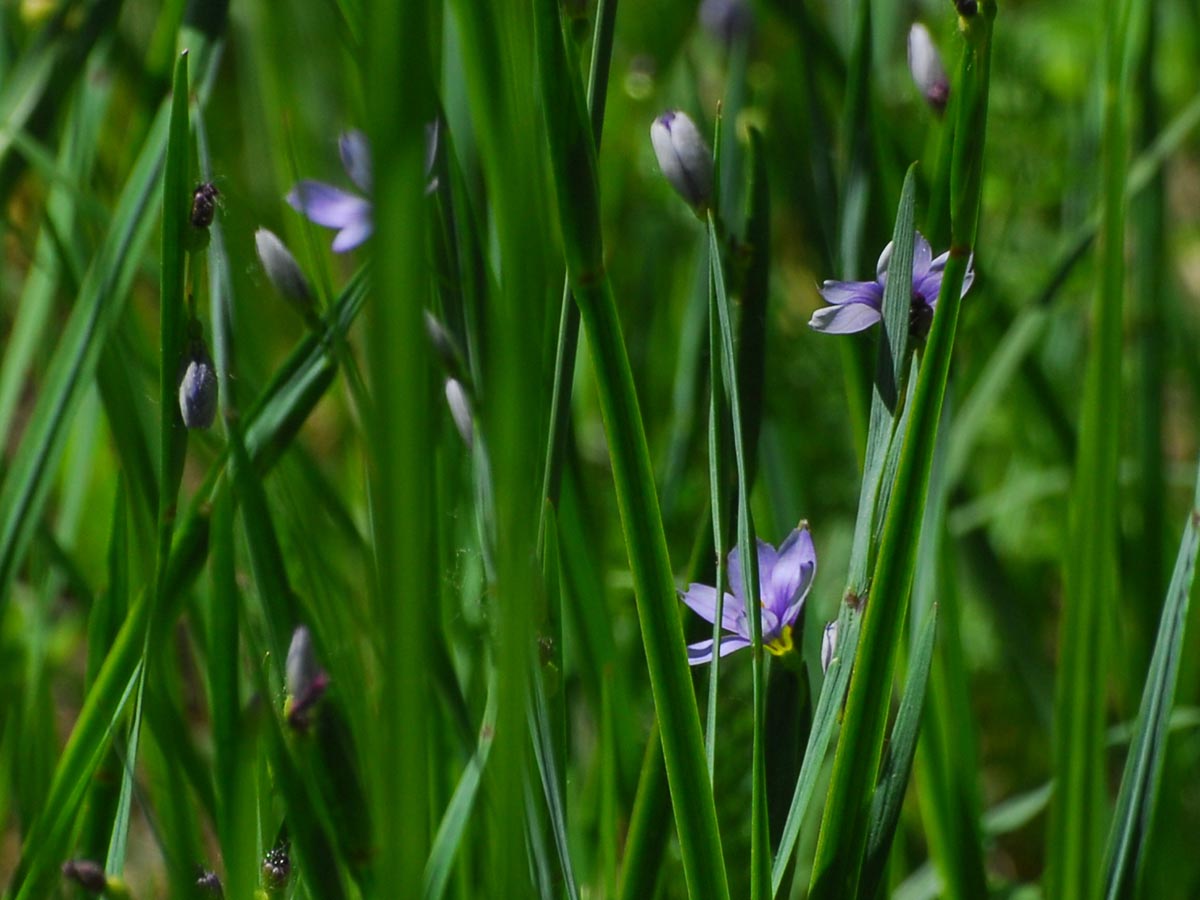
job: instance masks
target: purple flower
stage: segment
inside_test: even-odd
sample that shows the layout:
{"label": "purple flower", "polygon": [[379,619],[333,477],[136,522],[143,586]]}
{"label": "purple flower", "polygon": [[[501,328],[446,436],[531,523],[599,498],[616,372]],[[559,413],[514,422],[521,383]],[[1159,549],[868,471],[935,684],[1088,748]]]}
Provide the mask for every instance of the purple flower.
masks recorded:
{"label": "purple flower", "polygon": [[[806,523],[801,523],[777,549],[762,540],[758,540],[758,559],[761,602],[761,626],[763,646],[778,657],[793,650],[793,628],[801,612],[815,574],[816,562],[814,546]],[[725,593],[721,619],[722,628],[729,633],[721,639],[719,650],[721,657],[752,644],[751,629],[746,613],[739,554],[735,548],[728,556],[728,578],[732,593]],[[691,583],[680,599],[709,623],[715,620],[717,595],[714,587]],[[710,639],[688,646],[689,664],[696,665],[711,661],[713,641]]]}
{"label": "purple flower", "polygon": [[[289,204],[316,224],[339,230],[331,246],[335,253],[347,252],[368,239],[373,231],[372,206],[368,199],[325,183],[311,180],[303,180],[296,184],[286,197]],[[370,151],[365,135],[356,129],[340,135],[339,149],[343,165],[352,182],[365,194],[369,195],[372,181]]]}
{"label": "purple flower", "polygon": [[670,184],[694,209],[701,210],[707,206],[711,197],[713,177],[711,153],[693,120],[680,110],[668,110],[655,119],[651,128],[651,140],[661,170]]}
{"label": "purple flower", "polygon": [[[876,281],[858,282],[825,281],[820,291],[823,298],[832,305],[815,310],[808,325],[816,331],[839,334],[859,332],[880,321],[883,297],[892,247],[890,241],[878,260]],[[933,259],[929,242],[918,232],[914,236],[910,330],[918,338],[927,334],[936,304],[949,251]],[[968,261],[960,296],[965,296],[973,282],[973,256]]]}

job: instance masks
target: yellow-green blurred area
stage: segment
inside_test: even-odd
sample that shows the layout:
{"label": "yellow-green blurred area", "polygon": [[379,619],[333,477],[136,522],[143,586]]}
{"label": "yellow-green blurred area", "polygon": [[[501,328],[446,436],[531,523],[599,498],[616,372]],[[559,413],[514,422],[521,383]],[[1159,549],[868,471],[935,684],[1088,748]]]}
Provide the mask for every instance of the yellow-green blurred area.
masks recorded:
{"label": "yellow-green blurred area", "polygon": [[[548,586],[533,546],[515,551],[495,534],[489,446],[513,447],[489,340],[507,327],[528,337],[526,444],[498,462],[497,496],[524,490],[539,511],[565,264],[534,60],[474,60],[539,116],[506,136],[513,158],[487,159],[489,118],[465,56],[476,0],[396,0],[426,5],[427,35],[376,34],[379,5],[362,0],[231,0],[185,0],[27,0],[0,5],[0,822],[0,897],[16,897],[17,875],[86,855],[122,875],[133,897],[211,896],[195,885],[197,866],[266,892],[260,859],[277,844],[301,846],[282,897],[324,897],[314,871],[327,866],[349,897],[394,897],[372,867],[391,851],[375,834],[359,859],[339,843],[338,775],[318,737],[288,733],[280,653],[254,527],[242,516],[218,539],[216,495],[232,483],[230,421],[275,438],[256,467],[286,589],[312,627],[346,735],[369,803],[391,758],[377,721],[391,708],[380,687],[389,660],[381,604],[428,604],[428,720],[412,724],[429,746],[429,806],[417,832],[430,844],[472,766],[481,769],[440,897],[523,896],[486,880],[498,832],[525,834],[531,883],[554,897],[617,898],[640,771],[655,712],[588,336],[581,334],[565,441],[562,507],[554,506],[562,587]],[[1194,0],[998,0],[973,285],[962,304],[932,478],[946,505],[932,596],[943,608],[925,721],[951,758],[918,752],[881,894],[910,900],[955,895],[945,869],[957,837],[934,826],[969,816],[994,897],[1046,897],[1056,698],[1062,671],[1064,572],[1074,554],[1069,523],[1096,293],[1109,7],[1119,7],[1126,161],[1121,369],[1116,532],[1104,560],[1117,602],[1102,615],[1106,810],[1112,810],[1193,488],[1200,435],[1200,10]],[[769,187],[770,237],[761,423],[751,504],[759,537],[776,544],[806,519],[819,561],[803,618],[804,690],[819,696],[821,632],[843,603],[859,494],[879,328],[844,337],[810,330],[824,280],[870,280],[891,233],[905,171],[917,161],[916,226],[949,250],[949,219],[933,224],[938,184],[946,183],[962,37],[954,2],[858,0],[626,0],[618,7],[598,165],[604,256],[630,361],[676,583],[713,580],[709,467],[709,264],[706,226],[664,179],[649,138],[652,120],[668,108],[686,111],[710,140],[721,115],[719,215],[729,238],[735,313],[745,261],[748,131],[761,132]],[[136,651],[148,686],[128,691],[63,808],[47,808],[64,749],[128,611],[156,585],[160,435],[160,356],[161,196],[129,228],[146,230],[96,310],[126,304],[76,370],[60,350],[103,257],[171,86],[177,55],[199,31],[183,22],[209,26],[216,62],[192,68],[189,184],[212,180],[219,192],[212,244],[191,256],[186,290],[232,395],[213,429],[190,433],[176,520],[204,523],[160,645]],[[336,308],[355,273],[376,274],[375,243],[334,254],[333,231],[310,222],[284,199],[302,178],[356,191],[339,154],[339,136],[354,129],[377,135],[379,97],[402,106],[413,86],[379,80],[370,63],[394,36],[398,54],[418,40],[429,49],[440,137],[421,246],[406,251],[429,265],[427,291],[404,296],[371,287],[347,338],[317,331],[274,289],[254,249],[257,228],[278,234],[312,285],[317,316]],[[373,417],[372,308],[414,304],[446,322],[466,375],[432,350],[425,384],[430,427],[401,437],[430,449],[432,518],[395,526],[433,531],[434,597],[387,597],[372,493],[388,475]],[[499,823],[488,791],[502,778],[543,802],[533,738],[496,732],[527,769],[490,771],[482,748],[498,655],[497,551],[534,584],[522,630],[561,720],[564,828],[578,894],[566,887],[546,811]],[[1135,897],[1200,897],[1200,610],[1189,609],[1166,753]],[[731,897],[749,896],[751,689],[749,652],[723,662],[713,785]],[[253,416],[303,340],[325,352],[331,383],[286,427]],[[910,25],[927,25],[951,79],[951,111],[936,113],[914,85],[905,56]],[[561,0],[566,45],[586,83],[597,0]],[[661,801],[662,848],[652,897],[687,897],[670,804]],[[778,896],[805,897],[831,758],[801,832],[795,873]],[[495,171],[532,186],[523,241],[506,243]],[[41,469],[20,454],[54,406],[48,398],[78,379]],[[471,445],[456,430],[442,390],[449,376],[466,382],[478,416]],[[213,714],[215,668],[232,678],[237,742],[222,744]],[[487,8],[513,35],[533,34],[532,2],[499,0]],[[525,308],[496,302],[515,271],[538,286]],[[232,648],[211,646],[217,605],[235,608]],[[37,861],[28,836],[52,825],[57,858]],[[711,628],[680,605],[688,640],[711,638]],[[792,793],[771,793],[772,843]],[[213,567],[218,546],[228,550],[235,596]],[[388,351],[402,358],[429,337],[417,330]],[[54,874],[45,897],[85,896]],[[316,835],[328,837],[328,858],[304,857]],[[857,25],[869,6],[869,48],[860,52]],[[693,669],[702,722],[709,681]],[[561,589],[561,634],[546,625]],[[237,783],[241,806],[229,811],[225,785]],[[308,815],[313,834],[297,836],[293,817]]]}

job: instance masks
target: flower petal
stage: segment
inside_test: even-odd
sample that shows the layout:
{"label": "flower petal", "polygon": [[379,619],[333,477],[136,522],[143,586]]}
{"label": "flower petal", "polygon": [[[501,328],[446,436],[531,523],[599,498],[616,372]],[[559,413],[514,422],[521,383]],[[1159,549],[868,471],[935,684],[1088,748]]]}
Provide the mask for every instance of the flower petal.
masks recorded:
{"label": "flower petal", "polygon": [[290,205],[318,225],[341,229],[370,217],[370,203],[363,198],[322,182],[305,180],[296,184],[286,198]]}
{"label": "flower petal", "polygon": [[765,607],[775,612],[783,625],[793,624],[802,606],[814,578],[816,565],[816,555],[809,530],[802,526],[791,532],[779,548],[778,557],[770,580],[764,582],[763,598]]}
{"label": "flower petal", "polygon": [[973,268],[973,253],[969,258],[966,271],[964,275],[960,297],[965,295],[972,285],[974,280],[975,274]]}
{"label": "flower petal", "polygon": [[[688,646],[688,661],[690,665],[698,665],[712,661],[712,640],[708,639]],[[722,638],[719,649],[720,656],[723,657],[739,649],[750,646],[751,642],[744,638],[737,636],[727,636]]]}
{"label": "flower petal", "polygon": [[824,307],[815,311],[809,323],[810,328],[819,332],[837,334],[855,333],[863,330],[880,321],[881,316],[880,311],[865,303],[850,303],[844,305]]}
{"label": "flower petal", "polygon": [[919,231],[914,233],[914,253],[912,273],[914,280],[924,276],[929,271],[932,260],[932,252],[930,244]]}
{"label": "flower petal", "polygon": [[339,137],[339,151],[344,168],[353,183],[366,194],[370,194],[372,187],[372,169],[369,144],[365,135],[359,130],[349,130]]}
{"label": "flower petal", "polygon": [[[716,613],[716,589],[711,586],[694,583],[689,585],[687,591],[680,594],[681,598],[686,605],[708,622],[713,623]],[[722,612],[722,627],[729,632],[743,633],[744,603],[726,592]]]}
{"label": "flower petal", "polygon": [[877,263],[876,272],[877,280],[882,284],[888,268],[893,247],[893,242],[889,241],[879,256]]}
{"label": "flower petal", "polygon": [[878,306],[882,300],[883,288],[876,282],[857,282],[825,281],[820,289],[820,294],[827,303],[838,305],[857,302],[862,303],[867,303]]}
{"label": "flower petal", "polygon": [[332,250],[337,253],[346,252],[364,243],[371,235],[373,231],[373,223],[370,217],[370,208],[368,207],[366,216],[360,220],[350,223],[337,234],[332,244]]}

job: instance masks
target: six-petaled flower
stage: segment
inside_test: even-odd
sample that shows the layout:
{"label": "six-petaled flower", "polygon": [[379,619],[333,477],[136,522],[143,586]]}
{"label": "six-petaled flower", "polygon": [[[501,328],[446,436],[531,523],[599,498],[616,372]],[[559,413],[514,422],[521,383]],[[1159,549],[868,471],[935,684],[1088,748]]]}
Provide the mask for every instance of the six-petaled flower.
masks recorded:
{"label": "six-petaled flower", "polygon": [[[878,261],[875,281],[855,282],[825,281],[820,291],[823,298],[832,305],[815,310],[808,325],[816,331],[841,334],[859,332],[880,321],[882,314],[882,303],[892,249],[892,243],[888,243]],[[914,250],[910,315],[910,331],[916,338],[923,338],[928,332],[940,290],[949,251],[933,259],[929,242],[918,231],[914,236]],[[962,285],[960,296],[965,296],[973,281],[972,257],[968,262]]]}
{"label": "six-petaled flower", "polygon": [[[777,550],[762,540],[758,540],[758,556],[762,644],[771,653],[781,656],[794,649],[793,631],[812,583],[816,567],[815,551],[807,525],[803,523],[790,533]],[[720,625],[727,633],[720,640],[719,653],[723,656],[752,644],[751,625],[746,613],[740,557],[736,549],[729,553],[727,568],[730,592],[725,593]],[[711,585],[691,584],[681,595],[683,602],[704,619],[713,623],[717,614],[717,592]],[[714,642],[710,639],[688,646],[689,664],[696,665],[712,661]]]}

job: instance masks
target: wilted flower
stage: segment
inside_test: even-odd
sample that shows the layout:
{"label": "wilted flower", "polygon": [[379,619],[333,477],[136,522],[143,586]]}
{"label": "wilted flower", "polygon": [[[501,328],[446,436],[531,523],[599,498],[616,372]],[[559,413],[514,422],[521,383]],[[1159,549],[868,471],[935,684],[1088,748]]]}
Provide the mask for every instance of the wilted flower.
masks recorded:
{"label": "wilted flower", "polygon": [[448,378],[445,383],[445,394],[452,418],[459,433],[468,448],[473,444],[473,415],[469,399],[461,382],[454,378]]}
{"label": "wilted flower", "polygon": [[825,626],[822,638],[821,651],[821,663],[823,672],[827,672],[829,666],[833,659],[837,644],[838,630],[838,621],[834,620]]}
{"label": "wilted flower", "polygon": [[294,630],[287,656],[285,670],[286,687],[289,695],[285,710],[286,718],[292,727],[303,731],[308,725],[308,714],[325,693],[329,683],[328,674],[318,665],[310,630],[302,624]]}
{"label": "wilted flower", "polygon": [[312,302],[312,292],[309,283],[292,254],[275,234],[266,228],[260,228],[254,233],[257,253],[266,275],[274,287],[283,297],[302,309],[308,309]]}
{"label": "wilted flower", "polygon": [[[758,541],[758,560],[761,601],[761,632],[763,646],[774,654],[782,656],[793,649],[793,628],[801,612],[815,573],[816,564],[815,549],[806,523],[802,523],[788,535],[778,550],[762,540]],[[722,656],[752,644],[751,627],[746,614],[739,554],[736,549],[729,553],[727,570],[731,593],[725,593],[720,626],[729,633],[721,639],[719,651]],[[714,587],[691,583],[681,597],[690,608],[709,622],[714,622],[718,596]],[[711,661],[713,641],[710,639],[688,646],[689,664],[696,665]]]}
{"label": "wilted flower", "polygon": [[[892,248],[890,241],[878,260],[875,281],[857,282],[825,281],[820,291],[823,298],[832,305],[815,310],[808,325],[816,331],[841,334],[861,331],[880,321],[884,291]],[[936,304],[949,251],[934,259],[928,242],[918,231],[914,236],[914,251],[910,316],[910,333],[919,338],[927,335]],[[960,296],[965,296],[974,280],[972,260],[968,260],[967,270],[964,276]]]}
{"label": "wilted flower", "polygon": [[949,97],[950,84],[939,54],[928,29],[922,23],[914,23],[911,27],[908,36],[907,50],[908,64],[913,80],[921,94],[934,110],[940,114],[944,111]]}
{"label": "wilted flower", "polygon": [[179,385],[179,401],[181,417],[186,427],[190,429],[208,428],[212,425],[217,410],[218,390],[218,380],[214,365],[202,341],[194,340],[189,347],[186,366]]}
{"label": "wilted flower", "polygon": [[683,112],[669,109],[655,119],[651,129],[651,139],[661,171],[673,187],[691,206],[699,211],[708,205],[711,196],[713,175],[711,152],[693,121]]}

